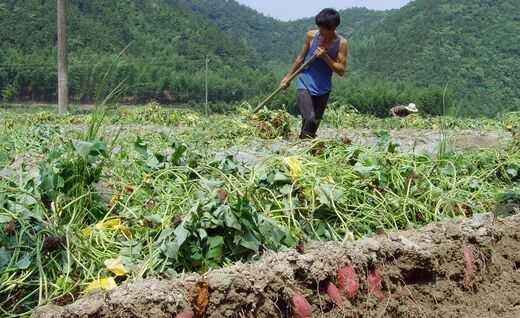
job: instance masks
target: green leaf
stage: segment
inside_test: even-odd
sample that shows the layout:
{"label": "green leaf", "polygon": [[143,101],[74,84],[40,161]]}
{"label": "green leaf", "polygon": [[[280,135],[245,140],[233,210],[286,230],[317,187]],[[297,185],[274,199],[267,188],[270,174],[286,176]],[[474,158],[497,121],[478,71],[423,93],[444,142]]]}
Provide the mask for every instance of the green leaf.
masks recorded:
{"label": "green leaf", "polygon": [[158,168],[161,164],[161,163],[155,155],[149,155],[145,163],[146,167],[150,169],[154,169]]}
{"label": "green leaf", "polygon": [[178,165],[180,162],[180,160],[184,153],[186,152],[187,148],[185,145],[182,145],[176,146],[176,144],[173,144],[172,146],[175,150],[173,154],[171,156],[170,163],[171,161],[174,165]]}
{"label": "green leaf", "polygon": [[175,241],[178,247],[180,248],[184,243],[190,234],[190,232],[184,227],[184,223],[178,225],[174,232],[175,236]]}
{"label": "green leaf", "polygon": [[80,156],[84,158],[86,160],[91,151],[93,146],[92,143],[83,141],[78,141],[74,143],[74,147]]}
{"label": "green leaf", "polygon": [[249,230],[243,237],[240,242],[240,245],[245,248],[251,250],[255,252],[259,251],[260,244],[261,245],[257,238],[256,238]]}
{"label": "green leaf", "polygon": [[480,188],[481,186],[481,182],[478,180],[474,179],[470,182],[469,187],[474,190],[475,190]]}
{"label": "green leaf", "polygon": [[0,215],[0,224],[3,223],[8,223],[12,221],[13,220],[12,217],[5,215]]}
{"label": "green leaf", "polygon": [[30,267],[31,261],[30,257],[28,253],[25,253],[22,257],[17,263],[18,270],[19,269],[24,270]]}
{"label": "green leaf", "polygon": [[200,240],[204,240],[208,235],[206,231],[207,230],[201,229],[199,229],[197,230]]}
{"label": "green leaf", "polygon": [[229,206],[225,206],[227,207],[224,212],[225,222],[225,223],[227,227],[235,229],[239,231],[243,228],[242,227],[239,221]]}
{"label": "green leaf", "polygon": [[291,185],[289,184],[285,184],[287,185],[282,186],[279,191],[280,191],[281,194],[288,195],[292,193],[293,189]]}
{"label": "green leaf", "polygon": [[165,256],[172,259],[177,259],[178,254],[179,250],[179,246],[174,242],[165,242],[161,245],[161,249]]}
{"label": "green leaf", "polygon": [[22,194],[17,195],[17,202],[26,206],[29,206],[37,204],[37,203],[36,199],[32,196],[24,193],[20,193]]}
{"label": "green leaf", "polygon": [[138,136],[135,142],[134,143],[134,148],[143,158],[147,158],[149,154],[148,153],[148,148],[147,143],[146,143]]}
{"label": "green leaf", "polygon": [[218,259],[222,258],[223,254],[224,242],[224,238],[221,236],[216,236],[214,237],[208,237],[208,242],[209,248],[207,253],[206,256],[208,259]]}
{"label": "green leaf", "polygon": [[119,253],[122,257],[123,256],[132,258],[140,255],[143,248],[142,242],[137,244],[137,242],[133,241],[134,245],[130,246],[126,246],[121,248]]}
{"label": "green leaf", "polygon": [[343,192],[338,188],[333,185],[329,184],[321,184],[318,188],[319,200],[321,203],[326,205],[330,207],[332,207],[333,203],[340,200],[343,195]]}
{"label": "green leaf", "polygon": [[12,256],[12,253],[4,247],[0,247],[0,269],[2,269],[7,265],[9,264]]}
{"label": "green leaf", "polygon": [[149,222],[151,224],[155,226],[161,225],[162,223],[162,219],[160,215],[156,214],[148,216],[145,216],[145,220]]}
{"label": "green leaf", "polygon": [[283,173],[279,172],[276,172],[273,178],[273,182],[286,182],[290,181],[289,177]]}
{"label": "green leaf", "polygon": [[366,177],[370,175],[370,173],[376,169],[376,167],[372,166],[364,166],[364,165],[360,163],[356,163],[356,165],[352,168],[354,172],[358,173],[361,176]]}

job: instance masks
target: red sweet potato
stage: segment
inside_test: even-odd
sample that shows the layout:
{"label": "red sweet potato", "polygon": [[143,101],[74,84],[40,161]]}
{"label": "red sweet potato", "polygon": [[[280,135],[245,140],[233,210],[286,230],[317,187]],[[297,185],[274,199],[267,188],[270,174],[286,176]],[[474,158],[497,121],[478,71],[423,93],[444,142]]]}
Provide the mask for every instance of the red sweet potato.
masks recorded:
{"label": "red sweet potato", "polygon": [[474,248],[470,245],[464,247],[464,287],[468,289],[471,287],[475,274],[475,265]]}
{"label": "red sweet potato", "polygon": [[334,303],[339,307],[343,306],[342,305],[342,300],[338,289],[333,283],[329,283],[327,289],[327,293]]}
{"label": "red sweet potato", "polygon": [[292,301],[294,316],[296,318],[308,318],[312,317],[312,308],[311,306],[304,296],[303,296],[297,291],[293,291]]}
{"label": "red sweet potato", "polygon": [[337,277],[336,277],[339,289],[346,295],[349,300],[351,300],[355,298],[358,292],[359,284],[357,280],[357,276],[355,270],[353,266],[350,265],[338,268],[337,273]]}
{"label": "red sweet potato", "polygon": [[372,271],[370,271],[367,276],[367,281],[368,289],[369,293],[373,295],[381,301],[385,300],[384,299],[384,295],[382,289],[382,279],[380,273],[376,270]]}
{"label": "red sweet potato", "polygon": [[182,312],[176,315],[176,318],[193,318],[193,313],[189,311],[185,311],[183,312]]}

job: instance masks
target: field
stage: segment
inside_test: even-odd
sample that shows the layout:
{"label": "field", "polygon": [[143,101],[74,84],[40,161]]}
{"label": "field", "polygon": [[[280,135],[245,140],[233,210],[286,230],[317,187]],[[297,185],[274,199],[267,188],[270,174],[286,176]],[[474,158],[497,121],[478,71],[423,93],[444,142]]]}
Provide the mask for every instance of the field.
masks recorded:
{"label": "field", "polygon": [[[0,308],[4,317],[27,316],[36,306],[48,304],[67,305],[96,290],[110,290],[141,279],[171,279],[185,285],[191,282],[184,273],[205,273],[240,262],[260,261],[266,252],[305,253],[306,246],[339,244],[402,230],[414,230],[428,224],[460,217],[474,218],[483,213],[490,213],[493,219],[510,217],[520,211],[520,145],[518,139],[520,113],[506,113],[494,119],[460,119],[448,117],[411,117],[404,119],[380,119],[360,114],[348,108],[333,104],[324,119],[321,139],[302,142],[294,138],[300,121],[282,111],[264,111],[253,117],[246,104],[233,114],[208,116],[185,109],[171,109],[152,103],[142,107],[110,107],[78,110],[66,116],[58,116],[45,107],[3,107],[0,114]],[[493,263],[489,243],[472,242],[478,249],[466,251],[467,243],[459,239],[457,250],[450,245],[446,262],[460,265],[464,274],[451,276],[442,270],[441,260],[431,258],[436,277],[442,277],[462,290],[479,290],[479,282],[488,289],[502,288],[488,284],[482,268]],[[308,285],[303,290],[315,313],[335,315],[331,300],[312,295]],[[322,283],[329,281],[334,268],[329,265],[321,274],[306,269],[304,281],[317,280],[314,293],[324,294]],[[277,295],[291,295],[272,306],[287,316],[298,314],[287,283]],[[373,261],[351,259],[351,263],[376,281],[380,278]],[[202,316],[208,301],[208,286],[198,291],[200,312],[194,316]],[[365,286],[378,300],[380,293],[390,291],[390,283]],[[519,224],[514,217],[506,223],[503,237],[511,238]],[[164,311],[172,314],[187,309],[179,302]],[[374,315],[384,309],[375,303],[368,307]],[[236,305],[230,312],[254,310]],[[503,254],[518,254],[509,244]],[[520,260],[509,259],[515,272]],[[357,316],[361,306],[344,315]],[[403,277],[411,286],[417,281]],[[378,262],[386,262],[389,255],[380,258]],[[477,265],[478,275],[470,270]],[[327,257],[322,250],[319,259]]]}

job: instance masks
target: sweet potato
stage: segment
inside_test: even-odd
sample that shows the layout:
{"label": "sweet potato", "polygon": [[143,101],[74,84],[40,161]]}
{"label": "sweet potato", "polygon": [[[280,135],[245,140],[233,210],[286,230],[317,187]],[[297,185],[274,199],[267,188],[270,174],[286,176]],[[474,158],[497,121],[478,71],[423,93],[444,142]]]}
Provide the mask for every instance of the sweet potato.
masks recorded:
{"label": "sweet potato", "polygon": [[475,275],[475,265],[474,248],[470,245],[464,247],[464,287],[468,290],[471,286]]}
{"label": "sweet potato", "polygon": [[354,267],[350,265],[338,268],[337,273],[337,277],[336,277],[339,289],[346,295],[349,300],[351,300],[355,298],[357,294],[359,286],[356,273]]}
{"label": "sweet potato", "polygon": [[176,317],[177,318],[193,318],[193,316],[192,312],[188,311],[184,311],[182,312],[177,314]]}
{"label": "sweet potato", "polygon": [[367,276],[367,281],[368,289],[369,293],[375,296],[379,301],[383,301],[384,299],[384,295],[382,291],[382,279],[380,273],[377,270],[369,271],[369,272]]}
{"label": "sweet potato", "polygon": [[342,305],[342,301],[341,296],[338,289],[333,283],[329,283],[327,289],[327,293],[334,303],[339,307],[343,306]]}
{"label": "sweet potato", "polygon": [[312,308],[311,306],[304,296],[303,296],[297,291],[293,291],[292,301],[294,317],[297,318],[308,318],[312,317]]}

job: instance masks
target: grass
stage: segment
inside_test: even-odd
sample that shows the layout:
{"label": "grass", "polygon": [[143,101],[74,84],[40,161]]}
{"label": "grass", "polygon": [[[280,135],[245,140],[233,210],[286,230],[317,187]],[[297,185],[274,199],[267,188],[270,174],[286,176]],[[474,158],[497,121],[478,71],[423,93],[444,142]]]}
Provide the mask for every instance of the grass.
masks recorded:
{"label": "grass", "polygon": [[[290,154],[269,151],[269,147],[261,149],[266,159],[254,164],[243,163],[230,156],[214,156],[223,150],[258,143],[269,146],[273,141],[261,139],[287,135],[287,128],[297,129],[298,121],[281,113],[265,113],[253,118],[245,116],[215,115],[208,118],[195,112],[162,108],[156,103],[139,108],[115,108],[104,113],[72,114],[58,117],[48,110],[28,113],[24,111],[2,111],[0,122],[0,164],[13,170],[10,178],[0,178],[0,285],[2,315],[7,317],[24,316],[37,305],[50,302],[67,303],[81,295],[93,282],[107,287],[108,278],[119,284],[123,281],[162,274],[173,276],[182,271],[204,271],[240,260],[257,258],[267,249],[276,250],[295,247],[302,240],[346,240],[370,235],[380,228],[395,230],[415,227],[449,217],[463,216],[492,211],[504,194],[519,193],[520,149],[513,143],[495,149],[459,152],[445,152],[439,157],[401,153],[393,147],[386,131],[401,128],[434,129],[444,126],[446,130],[460,129],[493,130],[506,128],[518,118],[518,114],[505,114],[496,119],[467,120],[412,117],[403,120],[379,119],[362,115],[340,107],[331,108],[324,121],[324,126],[339,128],[369,128],[380,132],[380,142],[373,147],[347,144],[337,140],[322,140],[298,144]],[[12,164],[25,154],[34,159],[20,165]],[[272,126],[273,117],[281,122]],[[118,138],[102,139],[109,134]]]}

